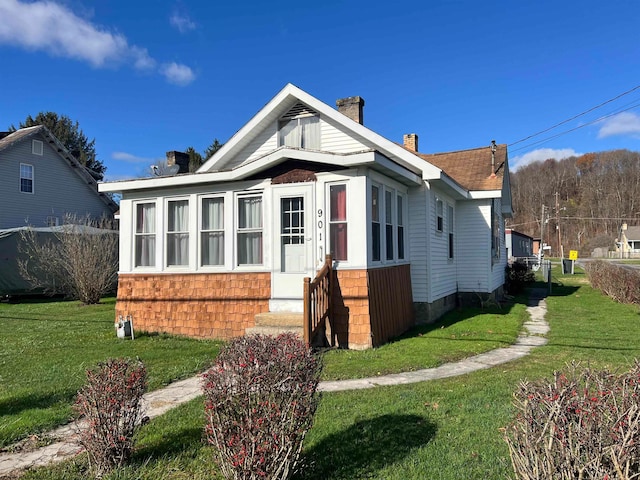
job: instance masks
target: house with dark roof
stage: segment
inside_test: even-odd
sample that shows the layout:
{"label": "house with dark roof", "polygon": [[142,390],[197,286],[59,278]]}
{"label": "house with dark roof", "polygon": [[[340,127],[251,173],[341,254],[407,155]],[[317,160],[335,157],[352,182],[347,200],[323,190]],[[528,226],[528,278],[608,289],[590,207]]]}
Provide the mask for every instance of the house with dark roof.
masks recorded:
{"label": "house with dark roof", "polygon": [[64,147],[45,126],[40,125],[21,129],[14,132],[0,133],[0,201],[2,205],[0,212],[0,229],[8,229],[28,226],[37,227],[55,226],[63,222],[65,215],[87,216],[98,218],[105,216],[111,218],[118,207],[107,194],[98,192],[96,180]]}
{"label": "house with dark roof", "polygon": [[120,193],[120,269],[116,315],[132,315],[136,329],[226,339],[292,320],[305,328],[305,339],[316,340],[315,333],[330,344],[359,350],[380,345],[419,322],[431,322],[466,298],[501,295],[506,267],[504,218],[512,215],[507,147],[493,143],[479,148],[439,154],[425,154],[418,151],[418,135],[407,134],[400,145],[367,128],[363,118],[364,100],[360,97],[342,98],[332,107],[289,83],[194,173],[101,183],[98,191]]}

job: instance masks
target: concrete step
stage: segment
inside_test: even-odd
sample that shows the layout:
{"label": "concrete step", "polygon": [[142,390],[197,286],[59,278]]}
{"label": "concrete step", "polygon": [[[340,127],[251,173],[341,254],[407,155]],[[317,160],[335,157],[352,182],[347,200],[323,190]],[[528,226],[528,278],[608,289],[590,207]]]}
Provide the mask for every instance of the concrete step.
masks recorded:
{"label": "concrete step", "polygon": [[296,312],[266,312],[255,315],[255,326],[260,326],[297,327],[303,328],[303,314]]}
{"label": "concrete step", "polygon": [[259,326],[247,328],[245,332],[246,335],[257,334],[276,336],[282,333],[287,333],[291,332],[296,334],[302,338],[304,334],[302,326],[296,327],[291,327],[273,326],[267,325],[265,326]]}

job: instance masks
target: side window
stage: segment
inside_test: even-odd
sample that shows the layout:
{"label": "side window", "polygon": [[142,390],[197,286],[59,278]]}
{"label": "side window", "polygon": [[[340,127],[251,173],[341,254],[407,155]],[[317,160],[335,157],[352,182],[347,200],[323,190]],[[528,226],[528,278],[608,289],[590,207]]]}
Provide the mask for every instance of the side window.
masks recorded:
{"label": "side window", "polygon": [[394,251],[393,218],[393,194],[390,190],[385,190],[385,229],[386,251],[386,260],[394,260]]}
{"label": "side window", "polygon": [[167,266],[185,266],[189,264],[189,200],[170,200],[167,204],[167,254],[166,258]]}
{"label": "side window", "polygon": [[201,266],[216,266],[224,264],[224,199],[220,197],[215,198],[203,198],[201,205]]}
{"label": "side window", "polygon": [[40,156],[44,155],[43,154],[43,142],[40,140],[34,140],[36,139],[32,140],[32,154]]}
{"label": "side window", "polygon": [[448,259],[454,259],[454,210],[452,206],[448,204],[448,232],[449,230],[448,239]]}
{"label": "side window", "polygon": [[330,250],[335,260],[347,260],[347,238],[346,184],[339,184],[337,185],[331,185],[329,189],[330,197],[330,211],[329,226]]}
{"label": "side window", "polygon": [[436,198],[436,228],[438,232],[442,232],[443,230],[443,202],[440,198]]}
{"label": "side window", "polygon": [[380,213],[380,208],[379,187],[375,186],[371,186],[371,207],[372,223],[371,227],[372,245],[372,261],[380,261],[381,257],[381,236]]}
{"label": "side window", "polygon": [[27,164],[20,164],[20,192],[25,193],[34,193],[34,166]]}
{"label": "side window", "polygon": [[398,254],[398,259],[405,259],[404,245],[405,237],[404,233],[403,206],[403,195],[397,195],[397,232]]}
{"label": "side window", "polygon": [[305,116],[295,118],[283,119],[279,121],[279,146],[283,146],[316,150],[320,149],[320,124],[318,116]]}
{"label": "side window", "polygon": [[135,222],[135,267],[155,267],[156,226],[156,208],[155,203],[140,203],[135,206],[135,213],[136,217]]}
{"label": "side window", "polygon": [[238,198],[238,216],[237,239],[237,261],[238,265],[259,265],[263,263],[263,229],[262,196],[243,196]]}

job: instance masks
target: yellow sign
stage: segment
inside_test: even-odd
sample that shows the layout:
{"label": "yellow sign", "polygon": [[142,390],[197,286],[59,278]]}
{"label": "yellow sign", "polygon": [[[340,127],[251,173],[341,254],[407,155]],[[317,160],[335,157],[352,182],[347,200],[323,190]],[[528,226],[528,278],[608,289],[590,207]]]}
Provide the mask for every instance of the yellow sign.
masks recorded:
{"label": "yellow sign", "polygon": [[572,260],[577,260],[578,256],[578,251],[574,250],[570,250],[569,255],[569,259]]}

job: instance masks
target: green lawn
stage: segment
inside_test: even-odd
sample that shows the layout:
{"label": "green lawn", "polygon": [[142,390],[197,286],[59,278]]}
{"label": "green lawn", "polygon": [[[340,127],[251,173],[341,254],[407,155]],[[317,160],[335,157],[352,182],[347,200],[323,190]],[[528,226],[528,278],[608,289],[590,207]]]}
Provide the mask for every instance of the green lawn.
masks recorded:
{"label": "green lawn", "polygon": [[[506,445],[502,439],[500,429],[510,421],[512,392],[520,379],[547,377],[573,359],[588,362],[593,367],[627,368],[640,353],[640,324],[637,306],[616,304],[589,287],[583,274],[572,276],[554,276],[553,295],[547,298],[548,311],[547,318],[551,326],[548,344],[534,349],[530,355],[519,360],[493,368],[458,377],[416,384],[377,388],[369,390],[324,394],[312,429],[306,439],[303,455],[306,466],[296,480],[327,479],[476,479],[480,480],[508,478],[511,472]],[[203,409],[201,399],[196,399],[154,420],[141,430],[138,449],[132,465],[105,478],[111,479],[196,479],[217,478],[209,450],[202,442]],[[25,479],[74,480],[86,477],[86,459],[80,457],[61,465],[29,472]],[[518,323],[521,305],[502,315]],[[404,341],[416,341],[413,337],[396,342],[400,350]],[[444,338],[434,338],[436,344]]]}
{"label": "green lawn", "polygon": [[172,381],[187,377],[206,368],[219,352],[220,342],[194,340],[163,335],[138,335],[134,341],[117,339],[114,327],[114,311],[115,299],[109,298],[99,305],[83,306],[77,302],[61,301],[31,301],[23,303],[0,303],[0,434],[0,447],[5,446],[20,438],[48,430],[67,421],[72,414],[71,405],[74,395],[85,380],[85,370],[110,357],[139,357],[148,367],[149,389],[155,389]]}

